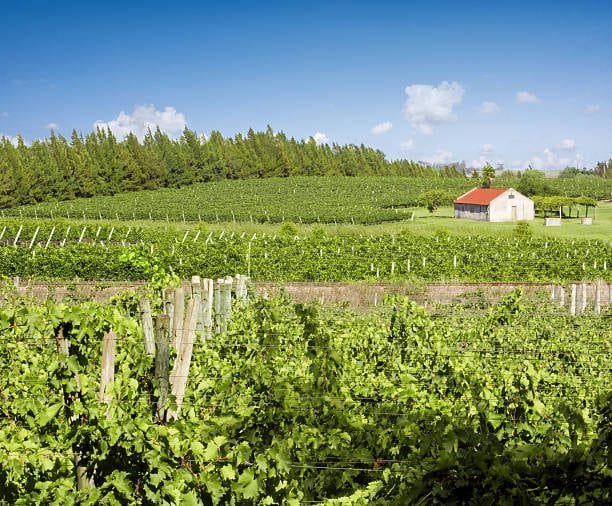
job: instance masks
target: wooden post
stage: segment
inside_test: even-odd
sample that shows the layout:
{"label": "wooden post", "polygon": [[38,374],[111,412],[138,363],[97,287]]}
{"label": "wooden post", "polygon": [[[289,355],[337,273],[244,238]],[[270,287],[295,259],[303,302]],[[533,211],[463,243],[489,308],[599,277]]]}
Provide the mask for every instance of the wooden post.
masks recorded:
{"label": "wooden post", "polygon": [[17,246],[18,241],[21,233],[23,229],[23,225],[20,225],[20,226],[16,235],[13,242],[13,246]]}
{"label": "wooden post", "polygon": [[40,229],[40,226],[36,226],[38,227],[36,228],[30,243],[29,245],[29,249],[32,249],[33,245],[34,245],[35,241]]}
{"label": "wooden post", "polygon": [[556,287],[553,283],[551,286],[551,294],[550,299],[551,297],[551,302],[554,302],[556,297]]}
{"label": "wooden post", "polygon": [[564,307],[565,303],[565,288],[561,286],[559,288],[559,305],[560,307]]}
{"label": "wooden post", "polygon": [[185,317],[185,299],[183,286],[178,286],[174,292],[174,300],[173,331],[173,345],[176,350],[178,350],[178,341],[180,341]]}
{"label": "wooden post", "polygon": [[48,238],[45,245],[45,249],[47,249],[48,248],[51,241],[56,228],[54,225],[51,230]]}
{"label": "wooden post", "polygon": [[110,395],[107,391],[107,387],[114,381],[114,369],[115,359],[116,339],[116,335],[111,329],[109,332],[105,333],[102,345],[102,364],[99,397],[100,402],[107,405],[110,405]]}
{"label": "wooden post", "polygon": [[68,238],[71,228],[71,227],[69,224],[66,230],[65,236],[61,243],[60,244],[61,247],[64,247]]}
{"label": "wooden post", "polygon": [[153,323],[151,311],[150,302],[148,298],[143,298],[139,301],[144,337],[144,343],[145,353],[150,356],[155,355],[155,342],[153,332]]}
{"label": "wooden post", "polygon": [[173,335],[173,330],[174,308],[174,289],[163,289],[164,308],[165,314],[168,316],[169,320],[168,324],[167,329],[170,335]]}
{"label": "wooden post", "polygon": [[581,301],[581,313],[584,313],[587,307],[587,287],[586,283],[582,283],[581,286],[581,296],[582,294]]}
{"label": "wooden post", "polygon": [[236,283],[236,291],[235,289],[236,300],[242,303],[246,303],[248,300],[248,291],[247,287],[248,281],[248,277],[236,273],[235,279]]}
{"label": "wooden post", "polygon": [[231,295],[232,283],[232,277],[227,277],[222,284],[220,288],[221,300],[221,324],[220,329],[221,333],[225,333],[228,327],[228,323],[231,317],[232,307],[232,299]]}
{"label": "wooden post", "polygon": [[221,314],[221,305],[220,284],[224,281],[219,279],[214,283],[214,293],[213,298],[214,310],[214,314],[215,332],[220,334]]}
{"label": "wooden post", "polygon": [[597,280],[596,282],[595,291],[595,295],[594,310],[596,314],[600,314],[601,312],[601,280]]}
{"label": "wooden post", "polygon": [[576,315],[576,301],[577,289],[576,284],[571,284],[570,301],[570,313],[573,317],[574,316]]}
{"label": "wooden post", "polygon": [[251,241],[248,242],[247,253],[247,276],[250,276],[251,268]]}
{"label": "wooden post", "polygon": [[202,282],[202,290],[203,298],[202,302],[203,312],[204,334],[204,340],[212,338],[213,322],[213,310],[214,288],[214,283],[212,279],[204,279]]}
{"label": "wooden post", "polygon": [[202,285],[201,278],[195,274],[191,279],[191,295],[192,299],[197,296],[197,300],[199,300],[199,303],[196,308],[197,317],[196,322],[195,329],[198,336],[202,337],[204,328],[203,322],[202,307]]}
{"label": "wooden post", "polygon": [[177,356],[170,377],[171,391],[176,400],[176,410],[172,409],[168,409],[167,418],[170,420],[176,420],[182,404],[186,387],[196,334],[196,325],[198,316],[199,306],[201,302],[201,294],[199,291],[199,279],[197,285],[192,284],[192,298],[190,299],[187,311],[183,325],[185,331],[183,334],[177,350]]}
{"label": "wooden post", "polygon": [[156,327],[155,338],[156,344],[155,367],[155,376],[159,384],[159,396],[157,400],[156,412],[158,421],[163,422],[165,419],[164,406],[168,397],[169,385],[169,358],[170,332],[169,327],[171,320],[168,315],[158,315],[155,322]]}

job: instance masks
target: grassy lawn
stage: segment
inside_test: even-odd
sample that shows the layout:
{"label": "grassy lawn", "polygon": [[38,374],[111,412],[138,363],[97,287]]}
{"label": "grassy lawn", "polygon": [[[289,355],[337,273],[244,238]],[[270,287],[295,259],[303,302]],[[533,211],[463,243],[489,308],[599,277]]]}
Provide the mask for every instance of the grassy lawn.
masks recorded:
{"label": "grassy lawn", "polygon": [[[409,209],[407,214],[414,212],[414,220],[408,220],[371,225],[297,225],[299,234],[307,234],[316,228],[322,228],[331,234],[345,234],[358,233],[374,235],[388,233],[396,234],[408,230],[418,235],[431,235],[441,230],[445,230],[457,235],[511,235],[517,223],[494,223],[455,219],[452,207],[444,207],[437,210],[433,215],[423,208]],[[581,225],[579,218],[567,218],[563,220],[561,227],[545,227],[543,218],[537,218],[530,223],[535,236],[541,236],[589,239],[612,240],[612,202],[600,202],[594,214],[593,224],[589,226]],[[209,230],[245,231],[249,233],[277,233],[281,225],[241,223],[231,223],[208,224]],[[589,214],[593,216],[592,209]]]}

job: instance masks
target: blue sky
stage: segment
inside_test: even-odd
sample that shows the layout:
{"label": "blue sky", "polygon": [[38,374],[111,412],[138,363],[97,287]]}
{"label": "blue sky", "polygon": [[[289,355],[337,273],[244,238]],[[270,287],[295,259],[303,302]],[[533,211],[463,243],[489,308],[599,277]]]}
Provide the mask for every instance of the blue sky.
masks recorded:
{"label": "blue sky", "polygon": [[488,160],[512,167],[555,169],[577,162],[589,166],[612,155],[612,3],[604,1],[461,2],[341,2],[200,2],[49,2],[27,1],[1,3],[0,24],[0,134],[13,137],[20,133],[28,140],[47,136],[51,127],[67,136],[73,128],[86,133],[99,121],[121,135],[130,129],[140,134],[147,124],[157,124],[175,136],[185,124],[203,134],[218,129],[225,135],[270,126],[303,139],[314,134],[319,142],[362,143],[382,149],[389,157],[446,162],[459,159],[476,166]]}

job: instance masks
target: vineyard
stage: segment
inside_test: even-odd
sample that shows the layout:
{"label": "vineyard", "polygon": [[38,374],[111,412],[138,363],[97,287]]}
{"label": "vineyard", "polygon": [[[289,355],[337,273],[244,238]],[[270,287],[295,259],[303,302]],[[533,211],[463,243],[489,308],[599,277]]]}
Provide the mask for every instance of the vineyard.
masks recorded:
{"label": "vineyard", "polygon": [[[160,417],[160,334],[155,354],[146,353],[141,326],[128,299],[107,306],[51,304],[40,306],[18,301],[0,312],[0,367],[13,373],[2,375],[0,418],[0,501],[13,504],[123,503],[174,504],[345,504],[474,503],[607,503],[610,499],[609,448],[611,420],[609,314],[574,317],[523,300],[516,291],[495,306],[474,311],[450,306],[446,316],[433,317],[402,297],[389,299],[381,312],[358,315],[277,299],[255,299],[237,311],[227,332],[194,341],[186,391],[177,418]],[[100,380],[111,334],[115,348],[113,379],[101,394]],[[178,409],[171,395],[162,408]]]}
{"label": "vineyard", "polygon": [[276,235],[214,232],[199,227],[183,230],[104,224],[75,225],[64,222],[7,220],[0,230],[0,275],[39,278],[101,280],[147,280],[147,273],[137,265],[126,260],[128,253],[132,252],[183,277],[188,277],[194,272],[207,272],[217,278],[228,272],[243,272],[258,280],[295,281],[362,281],[382,279],[398,280],[529,281],[611,280],[612,250],[607,242],[594,240],[575,240],[531,237],[453,236],[443,231],[429,236],[413,235],[409,229],[398,235],[365,236],[361,234],[329,235],[322,228],[307,236],[297,236],[291,227],[284,228]]}
{"label": "vineyard", "polygon": [[[121,220],[145,219],[150,220],[223,222],[281,223],[288,220],[297,223],[347,223],[368,224],[404,220],[411,217],[406,208],[418,205],[421,194],[433,189],[444,190],[458,197],[479,183],[467,178],[376,176],[378,177],[302,177],[225,181],[197,184],[185,188],[123,193],[112,196],[44,203],[2,210],[3,216],[92,219],[103,218]],[[612,196],[612,181],[585,177],[568,181],[561,179],[550,180],[556,194],[575,196],[587,195],[599,199]],[[506,186],[516,185],[516,179],[500,180]]]}
{"label": "vineyard", "polygon": [[[513,227],[504,232],[475,233],[435,226],[423,233],[411,221],[418,196],[438,184],[431,178],[317,178],[313,177],[222,182],[6,209],[0,223],[0,277],[13,278],[14,288],[4,283],[0,324],[0,482],[0,504],[347,504],[603,504],[611,501],[610,449],[612,406],[610,391],[612,247],[608,238],[534,235],[529,227]],[[354,313],[343,304],[297,302],[285,295],[258,296],[240,289],[232,295],[227,273],[241,272],[263,286],[275,284],[281,294],[289,282],[342,282],[351,287],[389,283],[414,286],[414,294],[434,281],[439,286],[472,282],[548,283],[525,294],[518,289],[490,298],[479,292],[462,292],[438,304],[423,290],[425,309],[403,295],[374,296],[374,303]],[[104,303],[77,296],[68,288],[88,279],[94,292],[117,283],[125,288]],[[20,291],[19,278],[58,283],[36,302],[33,292]],[[219,280],[181,291],[175,283],[198,272]],[[440,185],[457,194],[473,186],[467,178],[440,178]],[[63,301],[52,300],[58,284],[67,286]],[[332,224],[348,223],[340,234]]]}

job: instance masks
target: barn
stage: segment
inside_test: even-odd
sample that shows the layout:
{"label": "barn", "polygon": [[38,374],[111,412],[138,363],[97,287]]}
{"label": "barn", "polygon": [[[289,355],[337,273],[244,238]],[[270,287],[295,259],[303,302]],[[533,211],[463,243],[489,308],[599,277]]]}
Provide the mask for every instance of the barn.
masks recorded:
{"label": "barn", "polygon": [[475,188],[461,196],[454,201],[454,212],[455,218],[468,219],[495,222],[502,222],[534,219],[534,204],[532,200],[511,188]]}

